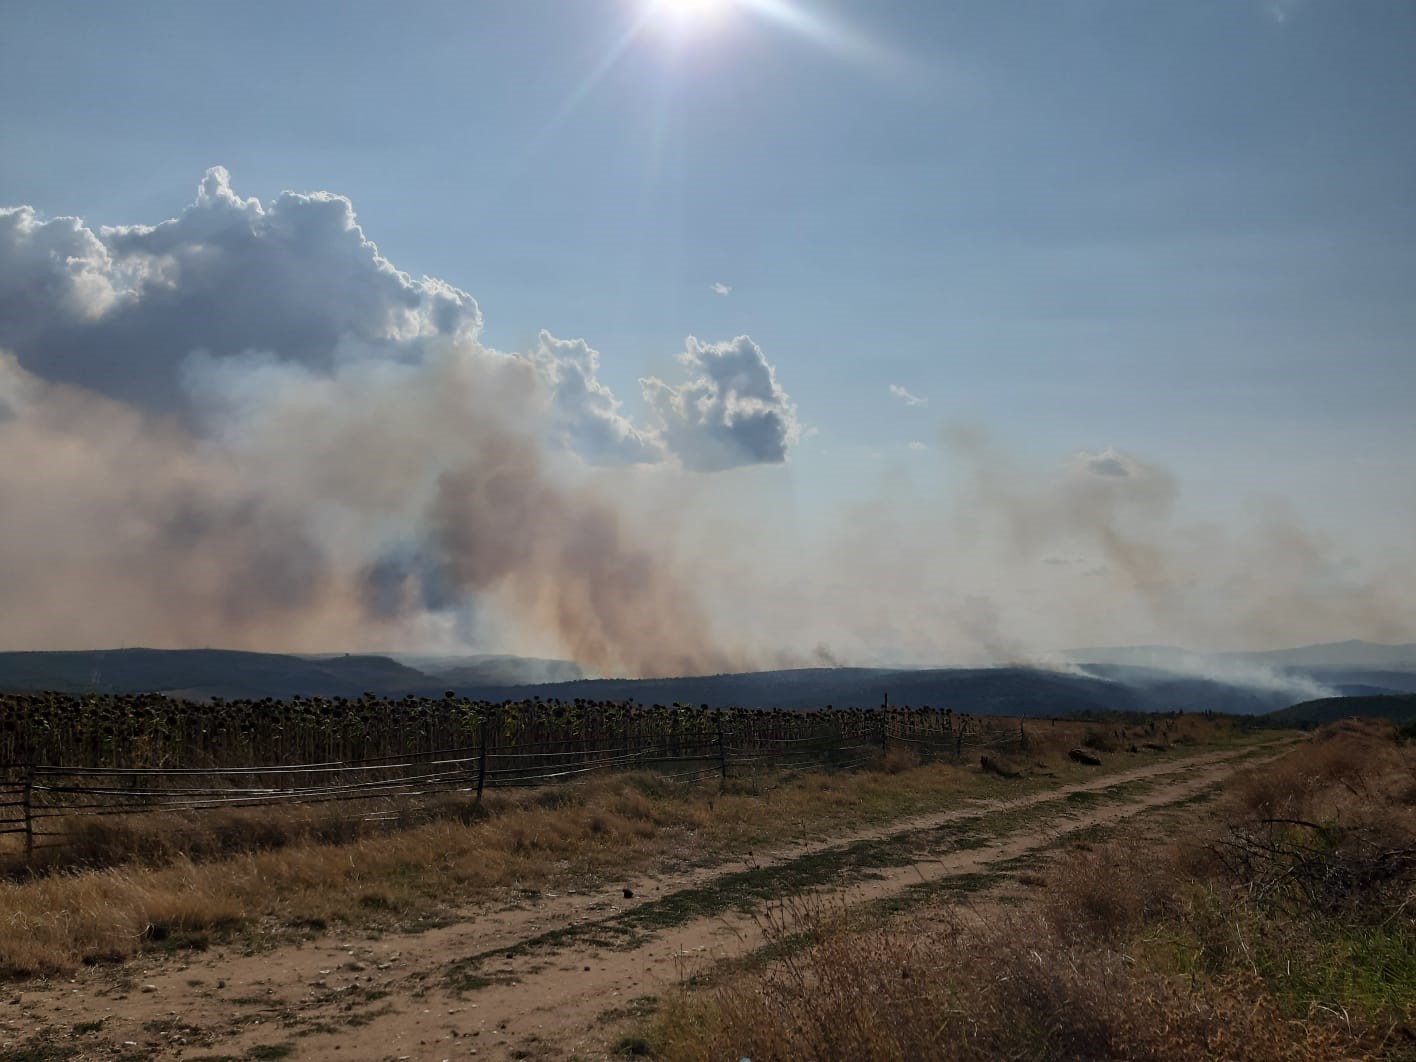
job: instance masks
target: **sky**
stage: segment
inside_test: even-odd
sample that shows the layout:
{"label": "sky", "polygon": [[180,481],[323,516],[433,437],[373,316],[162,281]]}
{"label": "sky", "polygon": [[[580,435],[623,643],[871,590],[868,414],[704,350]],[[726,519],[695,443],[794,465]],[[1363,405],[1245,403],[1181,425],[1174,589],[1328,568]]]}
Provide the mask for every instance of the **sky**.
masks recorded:
{"label": "sky", "polygon": [[[981,0],[529,0],[408,4],[5,3],[0,3],[0,210],[0,281],[0,357],[7,357],[9,475],[10,525],[0,515],[0,585],[37,603],[0,635],[13,649],[195,640],[264,648],[472,647],[578,655],[601,669],[648,673],[785,659],[997,660],[1064,645],[1154,640],[1235,649],[1349,637],[1416,639],[1404,592],[1416,559],[1416,5],[1360,0],[1057,0],[1002,5]],[[480,511],[507,467],[484,458],[536,424],[514,511],[579,527],[609,521],[616,549],[562,534],[486,565],[486,528],[455,549],[448,512]],[[373,433],[399,422],[399,468],[353,459],[334,411]],[[682,629],[649,640],[638,618],[599,638],[608,598],[676,612]],[[468,392],[447,416],[480,422],[414,441],[457,378]],[[54,524],[135,527],[120,547]],[[567,571],[614,573],[567,603]],[[80,555],[76,584],[37,579]],[[402,492],[369,487],[379,474],[422,484]],[[285,573],[260,593],[252,570]]]}

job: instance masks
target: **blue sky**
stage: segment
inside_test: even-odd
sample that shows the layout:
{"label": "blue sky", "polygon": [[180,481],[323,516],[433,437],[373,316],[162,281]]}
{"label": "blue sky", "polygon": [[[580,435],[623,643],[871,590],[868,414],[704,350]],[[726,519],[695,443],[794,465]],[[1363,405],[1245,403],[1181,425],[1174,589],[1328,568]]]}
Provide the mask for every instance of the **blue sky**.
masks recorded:
{"label": "blue sky", "polygon": [[[1060,469],[1079,451],[1123,450],[1169,471],[1186,517],[1224,522],[1273,497],[1363,551],[1401,547],[1416,523],[1416,63],[1416,4],[1359,0],[1069,0],[1008,4],[973,0],[747,0],[675,29],[637,0],[502,0],[411,4],[4,3],[0,54],[0,203],[83,218],[88,226],[151,223],[180,214],[208,166],[226,166],[237,194],[269,201],[285,189],[349,196],[365,233],[400,270],[444,279],[478,299],[488,346],[527,351],[543,328],[600,350],[599,378],[641,418],[638,378],[669,374],[688,334],[710,342],[749,334],[771,363],[805,430],[777,482],[810,520],[902,481],[928,495],[959,478],[940,427],[978,425],[1026,464]],[[908,406],[889,384],[929,400]]]}

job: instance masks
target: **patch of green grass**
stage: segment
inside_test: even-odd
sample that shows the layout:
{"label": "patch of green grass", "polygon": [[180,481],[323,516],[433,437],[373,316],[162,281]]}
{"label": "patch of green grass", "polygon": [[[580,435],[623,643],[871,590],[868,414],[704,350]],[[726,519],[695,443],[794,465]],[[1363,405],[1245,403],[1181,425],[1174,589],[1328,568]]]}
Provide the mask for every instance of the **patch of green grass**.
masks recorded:
{"label": "patch of green grass", "polygon": [[288,1058],[295,1053],[294,1044],[286,1043],[262,1045],[254,1046],[246,1052],[245,1058],[251,1062],[263,1062],[263,1060],[276,1060]]}
{"label": "patch of green grass", "polygon": [[1306,926],[1288,926],[1284,920],[1270,915],[1251,928],[1247,942],[1249,959],[1268,986],[1294,1016],[1305,1016],[1315,1003],[1365,1014],[1399,1013],[1409,1010],[1416,999],[1416,932],[1396,921],[1374,926],[1352,926],[1317,921],[1315,916]]}

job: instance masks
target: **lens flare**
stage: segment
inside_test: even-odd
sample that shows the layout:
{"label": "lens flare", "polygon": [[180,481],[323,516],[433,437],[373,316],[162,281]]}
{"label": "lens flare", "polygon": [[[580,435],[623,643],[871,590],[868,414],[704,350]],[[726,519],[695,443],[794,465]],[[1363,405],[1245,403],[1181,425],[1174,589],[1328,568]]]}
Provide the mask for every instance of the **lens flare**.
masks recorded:
{"label": "lens flare", "polygon": [[653,0],[654,7],[673,17],[690,18],[701,18],[719,14],[733,5],[734,0]]}
{"label": "lens flare", "polygon": [[701,31],[727,14],[730,10],[738,5],[739,0],[649,0],[649,9],[653,16],[680,32],[690,32]]}

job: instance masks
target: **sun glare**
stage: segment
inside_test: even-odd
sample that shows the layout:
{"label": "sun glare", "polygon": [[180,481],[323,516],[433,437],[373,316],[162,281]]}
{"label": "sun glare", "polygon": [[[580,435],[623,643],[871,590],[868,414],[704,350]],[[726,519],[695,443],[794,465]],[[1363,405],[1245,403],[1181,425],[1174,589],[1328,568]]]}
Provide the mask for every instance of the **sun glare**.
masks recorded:
{"label": "sun glare", "polygon": [[737,0],[649,0],[651,9],[658,16],[668,20],[678,27],[685,29],[700,28],[724,15],[737,4]]}

